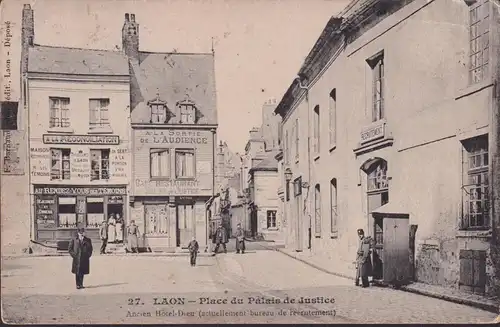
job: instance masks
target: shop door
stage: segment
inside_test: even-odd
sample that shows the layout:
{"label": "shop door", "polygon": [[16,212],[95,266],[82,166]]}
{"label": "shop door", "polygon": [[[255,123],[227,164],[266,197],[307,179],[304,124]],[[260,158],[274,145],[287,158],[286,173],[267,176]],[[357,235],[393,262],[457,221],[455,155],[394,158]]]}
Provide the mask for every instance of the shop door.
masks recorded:
{"label": "shop door", "polygon": [[177,247],[186,248],[194,235],[195,235],[194,220],[194,205],[190,204],[178,204],[177,207],[177,242]]}
{"label": "shop door", "polygon": [[258,218],[257,214],[257,210],[256,209],[252,209],[251,214],[251,235],[252,237],[256,237],[257,233],[257,227],[258,223],[257,218]]}
{"label": "shop door", "polygon": [[389,218],[385,217],[383,227],[384,243],[383,260],[384,264],[383,269],[384,282],[385,282],[397,285],[406,284],[410,277],[409,243],[409,219],[401,218]]}

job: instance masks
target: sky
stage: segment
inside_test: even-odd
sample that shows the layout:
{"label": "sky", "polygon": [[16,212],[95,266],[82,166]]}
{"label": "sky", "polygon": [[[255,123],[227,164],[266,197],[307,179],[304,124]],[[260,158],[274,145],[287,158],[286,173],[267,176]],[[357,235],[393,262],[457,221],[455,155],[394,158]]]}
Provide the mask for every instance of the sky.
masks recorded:
{"label": "sky", "polygon": [[20,17],[23,3],[30,3],[35,13],[35,44],[114,50],[121,49],[121,31],[125,13],[134,13],[140,26],[140,51],[210,52],[214,43],[218,114],[219,120],[218,139],[225,141],[233,152],[243,152],[251,127],[261,125],[262,105],[271,98],[279,101],[295,77],[302,63],[331,16],[341,11],[348,4],[348,0],[148,0],[4,0],[1,19],[10,21],[14,40],[20,38]]}

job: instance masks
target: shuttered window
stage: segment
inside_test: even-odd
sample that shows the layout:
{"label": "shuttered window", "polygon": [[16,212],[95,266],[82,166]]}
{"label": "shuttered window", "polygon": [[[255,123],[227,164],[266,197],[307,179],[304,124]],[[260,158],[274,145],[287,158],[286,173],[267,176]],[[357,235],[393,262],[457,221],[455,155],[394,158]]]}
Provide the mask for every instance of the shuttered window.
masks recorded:
{"label": "shuttered window", "polygon": [[486,251],[472,250],[461,250],[459,255],[460,261],[460,277],[459,286],[461,290],[479,294],[484,294],[486,281]]}

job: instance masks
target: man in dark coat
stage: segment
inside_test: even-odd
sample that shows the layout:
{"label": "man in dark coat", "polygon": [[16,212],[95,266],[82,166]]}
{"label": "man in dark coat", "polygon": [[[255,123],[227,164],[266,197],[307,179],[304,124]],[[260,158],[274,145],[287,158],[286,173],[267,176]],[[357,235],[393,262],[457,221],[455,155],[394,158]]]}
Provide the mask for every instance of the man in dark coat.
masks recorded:
{"label": "man in dark coat", "polygon": [[190,253],[190,262],[191,266],[195,266],[196,264],[197,253],[199,252],[199,245],[194,236],[193,235],[192,239],[188,245],[188,249]]}
{"label": "man in dark coat", "polygon": [[371,249],[372,241],[371,237],[365,237],[363,229],[358,229],[359,242],[356,261],[356,278],[355,285],[358,286],[360,277],[362,281],[362,287],[369,287],[369,282],[368,278],[372,273],[372,266],[370,252],[371,254]]}
{"label": "man in dark coat", "polygon": [[84,288],[83,281],[84,275],[89,274],[90,266],[90,258],[92,255],[93,249],[92,244],[90,239],[85,236],[85,232],[83,228],[79,228],[77,232],[77,236],[70,241],[68,251],[72,258],[72,273],[75,274],[76,280],[76,288],[80,289]]}
{"label": "man in dark coat", "polygon": [[100,238],[102,242],[102,244],[100,250],[100,254],[106,254],[106,248],[108,240],[108,227],[107,222],[108,221],[104,220],[101,225],[99,232]]}
{"label": "man in dark coat", "polygon": [[219,249],[220,245],[222,245],[224,250],[224,253],[227,253],[226,243],[228,242],[226,229],[220,224],[215,232],[216,246],[213,255],[214,256],[216,255]]}
{"label": "man in dark coat", "polygon": [[241,228],[241,224],[239,223],[238,222],[235,235],[236,237],[236,253],[240,253],[244,254],[245,248],[244,230]]}

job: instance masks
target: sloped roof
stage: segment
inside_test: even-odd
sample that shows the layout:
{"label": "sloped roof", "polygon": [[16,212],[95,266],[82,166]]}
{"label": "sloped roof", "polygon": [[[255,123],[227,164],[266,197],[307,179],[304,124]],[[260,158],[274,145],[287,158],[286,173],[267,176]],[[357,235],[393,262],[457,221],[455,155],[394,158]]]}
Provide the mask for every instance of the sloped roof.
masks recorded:
{"label": "sloped roof", "polygon": [[167,102],[167,107],[176,115],[171,122],[176,123],[181,116],[176,112],[176,102],[184,100],[193,101],[201,113],[198,123],[203,124],[216,124],[217,120],[214,54],[153,53],[140,52],[139,62],[130,61],[133,73],[131,89],[132,87],[132,123],[150,123],[150,112],[147,102],[157,98]]}
{"label": "sloped roof", "polygon": [[122,52],[112,51],[72,48],[34,45],[36,46],[29,48],[29,53],[28,72],[59,74],[85,75],[114,76],[129,76],[128,59]]}
{"label": "sloped roof", "polygon": [[249,171],[277,171],[278,167],[278,163],[275,158],[275,157],[278,152],[279,151],[270,151],[267,157]]}

